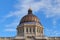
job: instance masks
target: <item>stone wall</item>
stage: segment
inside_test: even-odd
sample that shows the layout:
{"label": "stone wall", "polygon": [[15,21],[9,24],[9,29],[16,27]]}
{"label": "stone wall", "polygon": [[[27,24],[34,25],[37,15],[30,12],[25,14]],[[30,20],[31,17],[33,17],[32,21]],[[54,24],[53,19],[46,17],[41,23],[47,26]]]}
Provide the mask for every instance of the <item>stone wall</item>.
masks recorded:
{"label": "stone wall", "polygon": [[0,37],[0,40],[12,40],[12,38],[8,37]]}
{"label": "stone wall", "polygon": [[46,40],[60,40],[60,37],[48,37],[48,39]]}

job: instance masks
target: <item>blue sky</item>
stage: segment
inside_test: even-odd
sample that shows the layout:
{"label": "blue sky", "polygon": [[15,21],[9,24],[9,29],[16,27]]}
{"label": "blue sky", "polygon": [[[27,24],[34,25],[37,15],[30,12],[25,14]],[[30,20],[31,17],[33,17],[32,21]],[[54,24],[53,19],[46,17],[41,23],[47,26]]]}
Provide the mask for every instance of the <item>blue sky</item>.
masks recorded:
{"label": "blue sky", "polygon": [[60,36],[60,0],[0,0],[0,37],[11,37],[16,36],[17,32],[16,34],[16,28],[19,23],[21,18],[25,15],[26,15],[29,8],[31,7],[33,11],[33,14],[37,16],[40,20],[40,21],[42,24],[44,28],[44,35],[49,36]]}

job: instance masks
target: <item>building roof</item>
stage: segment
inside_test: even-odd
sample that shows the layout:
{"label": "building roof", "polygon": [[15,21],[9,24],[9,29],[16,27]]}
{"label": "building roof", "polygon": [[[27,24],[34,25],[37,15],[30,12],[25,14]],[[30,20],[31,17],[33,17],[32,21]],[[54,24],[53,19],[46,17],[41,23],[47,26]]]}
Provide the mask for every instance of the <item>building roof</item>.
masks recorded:
{"label": "building roof", "polygon": [[21,23],[30,22],[35,22],[39,23],[39,19],[37,17],[37,15],[36,17],[33,13],[32,15],[32,10],[30,8],[28,11],[28,14],[23,17],[20,22],[21,25]]}

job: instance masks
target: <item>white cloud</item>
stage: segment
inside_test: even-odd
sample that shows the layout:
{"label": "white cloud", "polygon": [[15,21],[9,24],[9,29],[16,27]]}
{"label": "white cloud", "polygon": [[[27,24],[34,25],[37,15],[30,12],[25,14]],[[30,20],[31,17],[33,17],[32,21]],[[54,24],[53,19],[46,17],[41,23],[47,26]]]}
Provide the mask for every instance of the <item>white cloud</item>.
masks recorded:
{"label": "white cloud", "polygon": [[15,22],[13,22],[10,24],[5,25],[6,28],[9,27],[7,28],[12,27],[13,28],[14,26],[16,29],[17,24],[18,26],[18,21],[17,23]]}
{"label": "white cloud", "polygon": [[[42,0],[38,1],[32,0],[17,0],[20,2],[13,6],[18,9],[20,10],[18,10],[13,12],[12,10],[6,17],[7,18],[14,16],[19,16],[21,19],[21,16],[23,16],[27,14],[27,11],[29,7],[31,7],[34,13],[35,10],[36,12],[42,8],[44,9],[46,17],[48,18],[51,17],[60,17],[60,0],[53,0],[55,1],[51,0]],[[53,24],[55,25],[56,23],[54,20]],[[11,26],[13,24],[12,22]]]}
{"label": "white cloud", "polygon": [[17,26],[19,23],[18,24],[19,20],[18,22],[19,19],[17,19],[15,20],[9,24],[6,24],[5,27],[5,31],[7,31],[12,32],[13,30],[13,32],[16,31]]}
{"label": "white cloud", "polygon": [[52,29],[45,28],[45,31],[48,33],[45,35],[52,36],[59,36],[60,34],[60,32],[56,30]]}
{"label": "white cloud", "polygon": [[12,29],[8,28],[4,30],[8,32],[12,32],[16,31],[16,29]]}
{"label": "white cloud", "polygon": [[53,20],[53,25],[56,26],[56,20]]}
{"label": "white cloud", "polygon": [[16,8],[20,10],[13,12],[12,12],[6,17],[14,16],[18,16],[27,14],[27,11],[29,7],[31,7],[33,11],[37,11],[41,9],[39,8],[45,8],[45,13],[46,11],[45,15],[47,16],[48,14],[48,17],[59,16],[60,16],[60,0],[53,0],[55,1],[51,0],[42,0],[38,1],[32,0],[17,0],[20,2],[16,4],[15,7]]}

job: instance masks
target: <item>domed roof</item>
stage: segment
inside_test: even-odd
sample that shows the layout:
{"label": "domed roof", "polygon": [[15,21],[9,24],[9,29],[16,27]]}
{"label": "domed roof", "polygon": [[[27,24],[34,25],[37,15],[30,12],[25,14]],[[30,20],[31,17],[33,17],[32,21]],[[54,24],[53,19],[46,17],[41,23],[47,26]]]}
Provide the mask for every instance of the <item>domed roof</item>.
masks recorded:
{"label": "domed roof", "polygon": [[21,25],[21,23],[30,22],[35,22],[39,23],[39,19],[34,15],[32,14],[32,10],[30,8],[28,11],[28,14],[23,17],[20,22]]}

